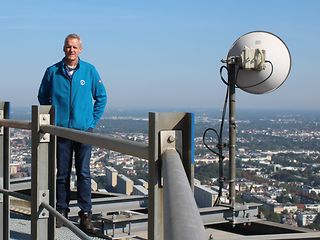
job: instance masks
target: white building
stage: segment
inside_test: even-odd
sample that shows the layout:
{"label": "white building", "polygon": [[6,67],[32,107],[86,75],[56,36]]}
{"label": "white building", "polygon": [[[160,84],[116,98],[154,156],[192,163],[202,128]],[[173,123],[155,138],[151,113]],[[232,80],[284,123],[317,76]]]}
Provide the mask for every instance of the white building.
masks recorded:
{"label": "white building", "polygon": [[312,224],[314,220],[317,215],[317,213],[313,212],[302,212],[298,214],[297,215],[297,223],[299,227],[306,226]]}

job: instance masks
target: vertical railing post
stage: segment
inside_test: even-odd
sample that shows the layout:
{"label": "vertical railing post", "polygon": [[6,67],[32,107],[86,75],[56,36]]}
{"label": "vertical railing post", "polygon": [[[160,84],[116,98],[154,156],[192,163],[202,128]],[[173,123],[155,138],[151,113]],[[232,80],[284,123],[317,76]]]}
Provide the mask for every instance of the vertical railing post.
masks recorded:
{"label": "vertical railing post", "polygon": [[48,211],[40,206],[43,201],[55,208],[55,147],[56,137],[51,135],[42,133],[40,130],[41,125],[52,124],[54,123],[54,109],[50,106],[32,106],[32,168],[31,191],[31,196],[32,200],[31,205],[31,238],[35,240],[46,239],[55,239],[55,224],[54,217],[50,215]]}
{"label": "vertical railing post", "polygon": [[187,177],[193,190],[194,164],[194,115],[191,113],[149,113],[149,179],[148,210],[148,240],[164,240],[164,228],[163,191],[161,181],[162,176],[161,169],[161,131],[166,131],[171,130],[180,132],[179,135],[182,136],[180,154],[183,156],[182,161]]}
{"label": "vertical railing post", "polygon": [[[0,126],[0,188],[10,190],[10,170],[9,172],[10,164],[10,133],[9,128]],[[0,193],[0,239],[6,240],[10,240],[10,205],[9,196]],[[9,102],[0,102],[0,119],[8,119],[10,111],[10,106]]]}

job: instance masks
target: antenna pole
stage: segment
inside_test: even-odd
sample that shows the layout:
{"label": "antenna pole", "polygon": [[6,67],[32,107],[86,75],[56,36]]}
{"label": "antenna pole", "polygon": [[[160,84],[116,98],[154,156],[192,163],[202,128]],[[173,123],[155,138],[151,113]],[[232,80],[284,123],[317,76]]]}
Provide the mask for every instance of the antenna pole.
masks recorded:
{"label": "antenna pole", "polygon": [[[228,63],[228,81],[229,87],[228,85],[229,91],[229,203],[233,209],[235,205],[236,192],[235,190],[236,168],[236,162],[235,158],[236,146],[236,123],[235,112],[236,114],[235,107],[235,92],[236,78],[238,66],[236,63],[238,61],[232,61],[232,63]],[[232,60],[236,60],[238,59],[234,59]]]}

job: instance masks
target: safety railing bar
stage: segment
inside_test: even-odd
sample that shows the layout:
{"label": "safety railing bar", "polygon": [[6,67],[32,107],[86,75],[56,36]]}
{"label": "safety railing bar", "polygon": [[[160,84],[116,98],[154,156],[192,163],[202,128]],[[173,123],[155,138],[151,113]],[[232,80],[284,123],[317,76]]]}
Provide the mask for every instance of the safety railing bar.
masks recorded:
{"label": "safety railing bar", "polygon": [[0,187],[0,193],[2,193],[2,194],[11,196],[21,199],[31,202],[31,196],[16,192],[4,189],[1,189]]}
{"label": "safety railing bar", "polygon": [[31,122],[29,121],[16,120],[4,119],[0,119],[0,126],[8,127],[9,128],[13,128],[22,129],[31,130]]}
{"label": "safety railing bar", "polygon": [[98,147],[107,148],[108,150],[112,150],[120,153],[129,155],[145,159],[149,159],[148,150],[148,145],[144,143],[136,142],[134,141],[107,136],[94,133],[86,132],[78,130],[67,128],[51,125],[41,125],[40,130],[44,133],[48,133],[57,136],[80,142],[83,143],[92,145]]}
{"label": "safety railing bar", "polygon": [[64,217],[51,206],[48,204],[44,202],[43,201],[40,205],[40,207],[42,207],[48,210],[50,213],[63,222],[66,227],[67,227],[81,239],[88,240],[92,239],[82,231],[71,222]]}
{"label": "safety railing bar", "polygon": [[187,240],[200,239],[202,240],[207,239],[206,236],[204,226],[197,206],[186,174],[179,154],[175,149],[169,149],[164,152],[161,158],[163,166],[163,182],[164,226],[164,239]]}

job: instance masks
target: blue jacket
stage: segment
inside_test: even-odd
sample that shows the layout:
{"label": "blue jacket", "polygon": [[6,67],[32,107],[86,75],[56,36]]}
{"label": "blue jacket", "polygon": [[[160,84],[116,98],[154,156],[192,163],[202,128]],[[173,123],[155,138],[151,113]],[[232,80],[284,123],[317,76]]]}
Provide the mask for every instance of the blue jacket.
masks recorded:
{"label": "blue jacket", "polygon": [[71,78],[67,74],[65,69],[63,60],[47,68],[41,83],[38,94],[38,99],[41,105],[53,105],[55,108],[55,113],[56,125],[81,130],[87,130],[90,128],[94,128],[104,112],[107,100],[107,96],[105,88],[101,79],[97,71],[94,66],[79,59],[79,63]]}

